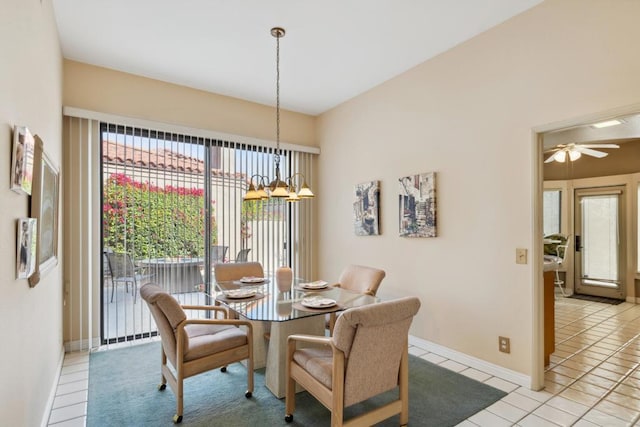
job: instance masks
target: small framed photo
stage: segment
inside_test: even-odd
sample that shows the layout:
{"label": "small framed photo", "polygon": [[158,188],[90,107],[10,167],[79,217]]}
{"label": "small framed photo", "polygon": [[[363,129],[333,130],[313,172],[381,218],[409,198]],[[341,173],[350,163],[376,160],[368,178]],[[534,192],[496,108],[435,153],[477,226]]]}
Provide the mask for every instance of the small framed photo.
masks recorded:
{"label": "small framed photo", "polygon": [[18,218],[17,235],[17,262],[16,267],[17,275],[16,273],[17,279],[29,278],[35,272],[36,262],[37,234],[37,220],[34,218]]}
{"label": "small framed photo", "polygon": [[31,195],[32,191],[33,176],[34,158],[35,147],[34,138],[26,126],[15,126],[13,136],[13,147],[11,171],[11,183],[10,188],[14,191],[23,194]]}

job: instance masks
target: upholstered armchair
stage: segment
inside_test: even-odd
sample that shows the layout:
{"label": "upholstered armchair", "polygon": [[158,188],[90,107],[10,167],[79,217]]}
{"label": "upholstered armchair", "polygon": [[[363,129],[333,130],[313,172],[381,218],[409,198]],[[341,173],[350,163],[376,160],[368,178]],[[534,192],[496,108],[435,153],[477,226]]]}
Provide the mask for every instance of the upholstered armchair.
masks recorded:
{"label": "upholstered armchair", "polygon": [[[331,411],[331,426],[368,426],[373,425],[396,414],[400,414],[400,425],[408,424],[408,332],[412,321],[420,306],[419,298],[407,297],[400,299],[349,309],[337,319],[333,336],[290,335],[288,339],[286,400],[285,405],[285,421],[292,422],[295,408],[295,383],[297,382]],[[397,387],[399,391],[398,398],[382,406],[343,422],[345,408]],[[320,346],[297,349],[297,343],[316,344]]]}
{"label": "upholstered armchair", "polygon": [[219,263],[214,265],[214,275],[216,282],[221,282],[238,280],[244,277],[263,277],[264,273],[262,265],[258,262],[238,262],[234,263]]}
{"label": "upholstered armchair", "polygon": [[[246,277],[264,277],[264,271],[260,262],[237,262],[235,263],[220,263],[214,265],[214,277],[216,282],[236,281]],[[265,367],[267,350],[265,340],[269,338],[270,324],[266,322],[250,322],[253,326],[254,336],[253,351],[254,349],[254,363],[257,368]],[[230,314],[233,317],[239,317],[233,310]]]}
{"label": "upholstered armchair", "polygon": [[360,265],[349,265],[342,272],[338,282],[335,286],[356,292],[375,296],[380,285],[386,274],[384,270]]}
{"label": "upholstered armchair", "polygon": [[[333,287],[340,287],[355,292],[375,296],[380,285],[386,274],[384,270],[378,269],[372,267],[357,265],[348,265],[341,274],[338,283]],[[327,316],[327,326],[332,334],[337,314],[333,313]]]}
{"label": "upholstered armchair", "polygon": [[[161,338],[162,363],[161,368],[161,383],[158,390],[165,390],[167,382],[176,396],[177,409],[173,421],[180,424],[183,416],[183,379],[218,368],[225,372],[227,364],[247,360],[247,378],[248,386],[245,396],[251,398],[254,386],[253,371],[252,325],[245,321],[227,319],[227,312],[223,307],[188,305],[180,305],[177,300],[155,284],[145,284],[140,290],[141,297],[147,303],[157,325]],[[184,309],[209,311],[222,314],[224,318],[200,319],[187,319]],[[167,359],[175,370],[175,375],[167,364]],[[238,326],[246,327],[245,331]]]}

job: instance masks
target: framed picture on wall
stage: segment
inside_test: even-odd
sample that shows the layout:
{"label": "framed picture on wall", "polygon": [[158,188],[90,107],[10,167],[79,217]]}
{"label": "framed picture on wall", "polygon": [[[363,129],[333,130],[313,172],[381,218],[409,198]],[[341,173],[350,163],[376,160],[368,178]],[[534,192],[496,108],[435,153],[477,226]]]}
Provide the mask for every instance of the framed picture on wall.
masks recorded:
{"label": "framed picture on wall", "polygon": [[34,164],[34,138],[29,131],[27,127],[21,126],[15,126],[13,134],[13,146],[11,168],[11,181],[10,188],[14,191],[23,194],[32,195],[33,170]]}
{"label": "framed picture on wall", "polygon": [[44,151],[42,141],[36,134],[35,139],[35,154],[34,183],[31,207],[32,215],[38,219],[38,225],[36,259],[36,271],[29,279],[31,286],[35,286],[44,274],[58,264],[58,223],[59,201],[59,171]]}
{"label": "framed picture on wall", "polygon": [[399,179],[399,235],[405,237],[436,237],[436,207],[435,184],[435,173],[431,172],[403,177]]}
{"label": "framed picture on wall", "polygon": [[16,275],[17,279],[28,278],[35,272],[36,262],[37,224],[37,220],[33,218],[19,218],[17,222],[17,256]]}
{"label": "framed picture on wall", "polygon": [[354,189],[354,200],[353,204],[354,214],[354,228],[355,234],[359,236],[376,235],[380,235],[379,219],[380,181],[371,181],[365,183],[357,184]]}

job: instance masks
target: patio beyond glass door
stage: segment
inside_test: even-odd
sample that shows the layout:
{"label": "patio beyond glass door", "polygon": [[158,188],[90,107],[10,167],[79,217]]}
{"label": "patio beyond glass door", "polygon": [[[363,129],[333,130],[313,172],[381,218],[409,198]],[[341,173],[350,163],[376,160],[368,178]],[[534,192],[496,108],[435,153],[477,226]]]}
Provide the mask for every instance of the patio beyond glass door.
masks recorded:
{"label": "patio beyond glass door", "polygon": [[582,189],[576,190],[575,223],[575,261],[576,293],[586,295],[598,296],[619,299],[624,299],[625,294],[624,273],[625,247],[624,216],[625,196],[624,187],[609,187],[605,188]]}

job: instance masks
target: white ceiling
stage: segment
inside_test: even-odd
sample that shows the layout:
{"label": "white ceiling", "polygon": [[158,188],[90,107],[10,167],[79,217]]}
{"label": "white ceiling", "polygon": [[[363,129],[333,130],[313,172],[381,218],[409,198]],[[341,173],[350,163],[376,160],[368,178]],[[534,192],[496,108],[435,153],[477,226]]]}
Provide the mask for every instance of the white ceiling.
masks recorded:
{"label": "white ceiling", "polygon": [[283,108],[308,114],[317,115],[542,2],[537,0],[269,0],[52,0],[64,57],[70,59],[269,105],[275,105],[275,39],[269,34],[273,26],[283,26],[288,34],[281,40],[281,104]]}

